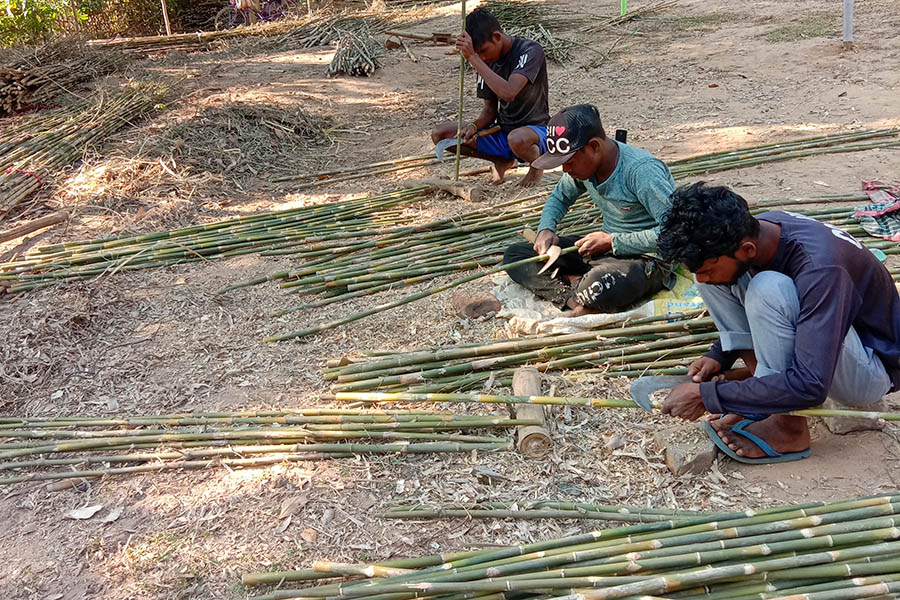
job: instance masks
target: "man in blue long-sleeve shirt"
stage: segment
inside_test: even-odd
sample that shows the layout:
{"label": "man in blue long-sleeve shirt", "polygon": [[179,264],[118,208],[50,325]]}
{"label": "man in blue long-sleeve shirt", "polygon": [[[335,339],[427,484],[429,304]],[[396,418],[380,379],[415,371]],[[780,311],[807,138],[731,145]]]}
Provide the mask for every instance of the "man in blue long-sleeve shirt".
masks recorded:
{"label": "man in blue long-sleeve shirt", "polygon": [[[670,195],[674,189],[674,180],[664,163],[646,152],[608,138],[603,128],[597,108],[591,105],[578,105],[565,109],[551,119],[547,129],[548,151],[531,164],[536,169],[551,169],[562,165],[564,175],[544,205],[536,239],[533,244],[516,244],[507,249],[504,258],[506,264],[543,254],[553,245],[563,247],[578,246],[578,253],[563,254],[555,264],[559,269],[537,274],[543,265],[533,263],[510,269],[509,274],[512,279],[562,308],[572,309],[572,316],[593,312],[618,312],[672,284],[671,268],[656,257],[656,240],[659,224],[671,205]],[[602,230],[582,236],[557,237],[556,230],[560,221],[577,199],[586,193],[603,214]]]}
{"label": "man in blue long-sleeve shirt", "polygon": [[[657,241],[662,257],[685,264],[695,274],[700,293],[721,335],[707,355],[692,364],[689,371],[696,383],[685,383],[673,389],[662,408],[667,413],[691,420],[699,418],[706,410],[723,416],[704,425],[719,447],[742,462],[771,462],[808,457],[810,433],[804,417],[782,414],[819,405],[828,397],[847,406],[865,406],[879,401],[883,395],[900,387],[900,299],[889,272],[868,249],[846,232],[797,214],[775,210],[752,217],[744,199],[725,187],[709,187],[701,183],[677,190]],[[754,375],[741,381],[722,381],[720,377],[740,356]]]}

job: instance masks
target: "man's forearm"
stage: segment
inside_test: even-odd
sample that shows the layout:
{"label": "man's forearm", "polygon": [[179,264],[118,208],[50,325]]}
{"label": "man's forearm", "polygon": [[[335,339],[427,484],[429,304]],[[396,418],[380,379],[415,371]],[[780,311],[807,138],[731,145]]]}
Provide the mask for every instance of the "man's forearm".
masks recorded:
{"label": "man's forearm", "polygon": [[473,123],[477,131],[484,129],[491,125],[495,120],[497,113],[496,109],[485,105],[479,115]]}
{"label": "man's forearm", "polygon": [[613,254],[618,256],[644,254],[657,254],[657,239],[658,235],[655,229],[632,232],[620,232],[612,234]]}
{"label": "man's forearm", "polygon": [[496,73],[481,60],[476,53],[470,57],[469,62],[473,68],[482,78],[484,82],[499,99],[508,102],[514,99],[518,92],[514,85]]}

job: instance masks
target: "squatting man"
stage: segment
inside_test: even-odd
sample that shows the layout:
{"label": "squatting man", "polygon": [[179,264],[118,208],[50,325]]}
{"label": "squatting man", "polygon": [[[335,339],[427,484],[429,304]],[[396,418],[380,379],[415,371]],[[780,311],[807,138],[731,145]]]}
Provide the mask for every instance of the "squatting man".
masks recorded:
{"label": "squatting man", "polygon": [[[748,463],[796,460],[809,456],[810,434],[806,418],[784,413],[821,405],[827,397],[852,408],[877,403],[886,393],[900,389],[900,298],[888,271],[863,244],[842,230],[790,212],[772,211],[753,217],[744,199],[725,187],[712,187],[700,183],[678,189],[658,237],[659,254],[668,261],[684,263],[695,275],[700,294],[721,336],[707,355],[689,366],[694,382],[675,387],[663,404],[663,412],[694,421],[707,411],[719,416],[702,424],[713,441],[730,457]],[[722,380],[739,356],[747,366],[744,380]]]}

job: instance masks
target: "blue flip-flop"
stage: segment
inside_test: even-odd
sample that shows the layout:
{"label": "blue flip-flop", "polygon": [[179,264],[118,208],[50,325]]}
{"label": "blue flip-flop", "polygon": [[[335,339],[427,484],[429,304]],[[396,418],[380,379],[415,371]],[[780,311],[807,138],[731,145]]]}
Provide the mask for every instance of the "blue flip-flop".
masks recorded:
{"label": "blue flip-flop", "polygon": [[765,464],[795,461],[810,457],[810,449],[808,448],[802,451],[786,453],[780,453],[774,450],[768,443],[758,436],[743,428],[761,419],[746,418],[733,425],[730,431],[747,439],[757,445],[768,456],[755,458],[750,458],[739,455],[726,444],[720,437],[709,421],[703,421],[702,426],[707,435],[720,450],[734,460],[748,464]]}

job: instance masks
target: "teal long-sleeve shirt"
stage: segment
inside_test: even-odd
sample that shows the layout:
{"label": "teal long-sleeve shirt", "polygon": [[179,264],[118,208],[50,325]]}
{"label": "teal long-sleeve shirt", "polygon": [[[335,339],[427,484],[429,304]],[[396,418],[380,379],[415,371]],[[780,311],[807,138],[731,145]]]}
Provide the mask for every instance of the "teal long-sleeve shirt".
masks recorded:
{"label": "teal long-sleeve shirt", "polygon": [[547,200],[543,209],[538,230],[549,229],[555,232],[558,223],[578,198],[586,192],[603,214],[602,231],[612,235],[612,253],[617,256],[642,254],[654,256],[657,252],[657,237],[662,219],[671,206],[671,195],[675,187],[674,180],[668,168],[664,163],[647,152],[617,141],[619,156],[614,172],[601,184],[593,176],[588,180],[577,180],[565,173]]}

